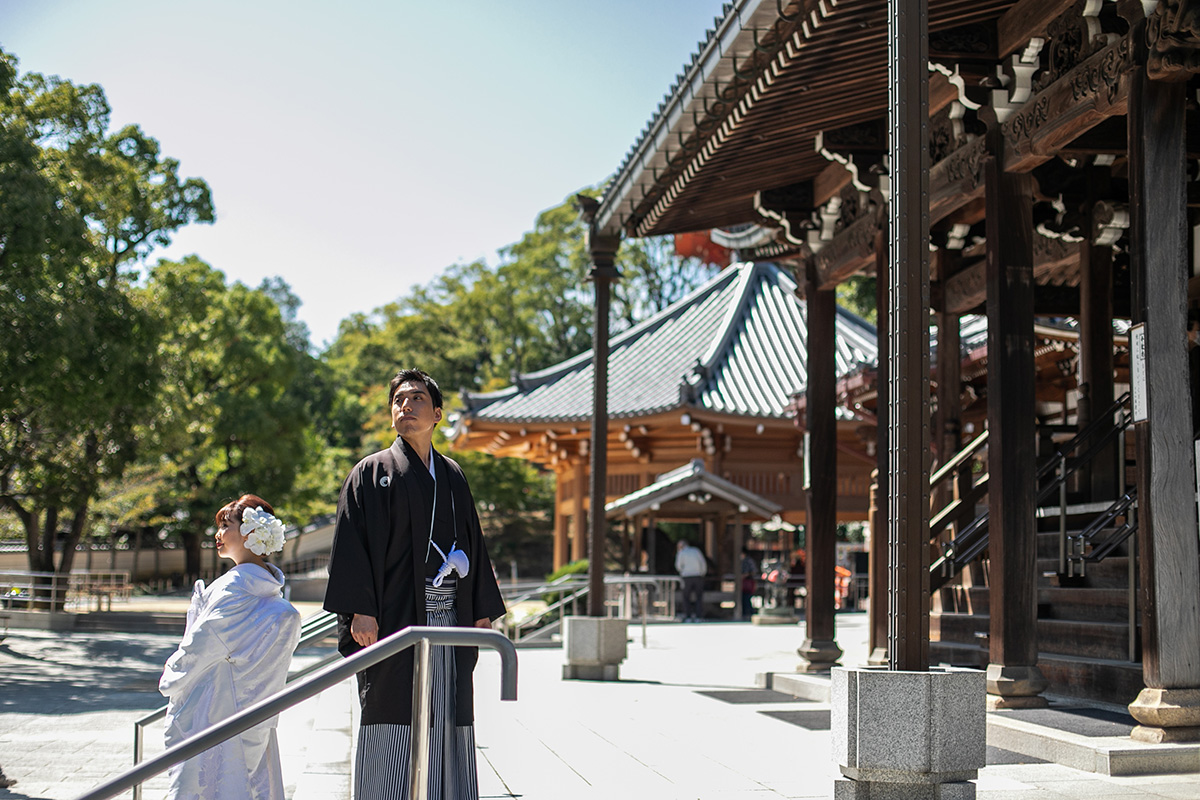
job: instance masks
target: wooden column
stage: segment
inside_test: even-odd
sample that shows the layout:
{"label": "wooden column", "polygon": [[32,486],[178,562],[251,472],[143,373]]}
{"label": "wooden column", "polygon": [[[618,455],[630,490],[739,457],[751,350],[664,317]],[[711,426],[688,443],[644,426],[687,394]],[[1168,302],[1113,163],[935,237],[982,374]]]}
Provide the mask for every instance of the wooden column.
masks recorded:
{"label": "wooden column", "polygon": [[733,548],[733,562],[735,566],[733,573],[735,577],[734,592],[735,603],[734,620],[745,620],[742,610],[742,584],[745,574],[742,567],[743,559],[742,551],[745,545],[743,518],[740,510],[734,515]]}
{"label": "wooden column", "polygon": [[565,479],[565,473],[560,471],[556,474],[555,488],[554,519],[553,564],[555,570],[563,566],[568,562],[570,535],[567,525],[567,516],[562,513],[562,507],[565,502],[565,495],[563,483]]}
{"label": "wooden column", "polygon": [[878,416],[876,453],[878,466],[876,472],[869,573],[870,592],[869,611],[869,665],[888,666],[888,653],[889,565],[888,522],[889,470],[888,466],[889,440],[886,413],[890,406],[888,326],[884,322],[888,316],[889,276],[888,238],[885,230],[877,236],[875,250],[876,270],[877,334],[878,352],[876,385],[877,391],[876,407]]}
{"label": "wooden column", "polygon": [[887,325],[890,393],[885,413],[880,415],[889,427],[888,455],[889,607],[889,668],[900,671],[927,671],[929,664],[929,396],[929,274],[928,3],[924,0],[888,0],[889,162],[891,195],[888,202],[889,261]]}
{"label": "wooden column", "polygon": [[608,376],[609,336],[611,285],[618,277],[614,259],[621,237],[599,234],[593,226],[589,231],[587,241],[591,262],[590,278],[595,288],[595,312],[593,322],[593,403],[590,452],[590,522],[588,528],[589,580],[588,617],[604,617],[604,581],[607,522],[605,507],[607,499]]}
{"label": "wooden column", "polygon": [[[961,393],[960,315],[941,309],[935,315],[938,335],[936,371],[937,381],[937,408],[934,433],[937,443],[937,460],[939,465],[951,459],[961,447],[962,408]],[[939,264],[939,275],[942,281],[955,270],[960,260],[958,252],[943,249],[938,252]],[[935,500],[935,506],[942,509],[952,498],[953,486],[944,484]]]}
{"label": "wooden column", "polygon": [[1184,120],[1186,83],[1149,80],[1142,69],[1136,70],[1130,92],[1128,124],[1132,254],[1135,320],[1145,325],[1145,363],[1146,421],[1138,424],[1137,440],[1140,583],[1144,689],[1129,709],[1141,725],[1133,731],[1134,738],[1151,741],[1200,741],[1200,546],[1198,542],[1195,473],[1186,319],[1187,269]]}
{"label": "wooden column", "polygon": [[587,474],[582,461],[577,460],[573,463],[574,471],[572,534],[571,561],[578,561],[587,557],[587,515],[584,501],[587,495]]}
{"label": "wooden column", "polygon": [[998,129],[991,133],[992,155],[986,167],[987,307],[988,330],[989,522],[990,651],[987,672],[989,709],[1044,706],[1048,702],[1040,695],[1048,684],[1037,665],[1037,629],[1035,386],[1033,311],[1033,259],[1032,178],[1027,174],[1006,174],[1002,165],[1003,139]]}
{"label": "wooden column", "polygon": [[836,484],[836,371],[834,351],[836,306],[835,291],[818,289],[815,265],[809,265],[805,285],[806,319],[807,326],[805,343],[807,372],[806,401],[806,425],[809,486],[807,490],[805,638],[798,652],[803,660],[797,671],[806,672],[827,671],[837,664],[842,652],[835,640]]}
{"label": "wooden column", "polygon": [[[1096,203],[1109,197],[1109,172],[1107,168],[1091,167],[1088,171],[1088,189],[1085,230],[1090,233],[1080,249],[1080,307],[1078,427],[1082,429],[1100,414],[1105,412],[1114,403],[1113,312],[1113,273],[1112,250],[1110,246],[1097,246],[1091,242],[1091,216]],[[1087,501],[1110,500],[1118,495],[1119,457],[1115,443],[1107,446],[1081,469],[1080,484],[1088,494]]]}

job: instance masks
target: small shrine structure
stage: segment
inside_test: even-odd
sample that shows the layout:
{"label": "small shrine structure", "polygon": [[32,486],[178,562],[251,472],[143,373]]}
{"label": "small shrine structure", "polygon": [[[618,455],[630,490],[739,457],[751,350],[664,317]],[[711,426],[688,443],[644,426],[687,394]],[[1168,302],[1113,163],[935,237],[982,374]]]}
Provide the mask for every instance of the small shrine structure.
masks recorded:
{"label": "small shrine structure", "polygon": [[[805,336],[807,309],[789,272],[772,263],[746,263],[727,268],[677,303],[610,339],[607,504],[652,486],[664,474],[697,461],[708,474],[749,494],[738,505],[772,510],[788,523],[803,524],[806,519],[804,436],[786,412],[793,396],[807,385],[809,343]],[[465,394],[463,410],[450,433],[454,447],[525,459],[555,472],[554,566],[587,556],[593,353],[588,351],[552,367],[518,376],[513,386],[497,392]],[[838,518],[845,521],[866,520],[871,471],[875,466],[873,437],[860,435],[862,424],[846,413],[837,422],[838,447],[844,454],[836,474]],[[835,361],[838,374],[848,374],[877,360],[874,326],[839,308],[833,338],[819,345]],[[689,518],[704,525],[704,549],[723,574],[735,570],[730,527],[737,512],[717,514],[684,497],[693,510]],[[627,540],[625,553],[634,566],[640,561],[640,538]],[[651,521],[653,508],[639,516],[639,530]],[[674,519],[689,517],[676,507]]]}

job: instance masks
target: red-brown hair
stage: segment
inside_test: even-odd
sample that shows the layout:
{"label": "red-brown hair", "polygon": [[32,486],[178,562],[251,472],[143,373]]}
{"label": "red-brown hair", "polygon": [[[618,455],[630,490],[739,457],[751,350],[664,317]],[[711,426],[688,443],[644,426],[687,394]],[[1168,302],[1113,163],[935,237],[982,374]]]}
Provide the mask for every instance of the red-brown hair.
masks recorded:
{"label": "red-brown hair", "polygon": [[227,504],[216,513],[215,519],[218,526],[224,523],[229,523],[232,528],[240,525],[244,511],[248,508],[261,508],[268,513],[274,515],[274,509],[268,502],[253,494],[245,494],[236,500]]}

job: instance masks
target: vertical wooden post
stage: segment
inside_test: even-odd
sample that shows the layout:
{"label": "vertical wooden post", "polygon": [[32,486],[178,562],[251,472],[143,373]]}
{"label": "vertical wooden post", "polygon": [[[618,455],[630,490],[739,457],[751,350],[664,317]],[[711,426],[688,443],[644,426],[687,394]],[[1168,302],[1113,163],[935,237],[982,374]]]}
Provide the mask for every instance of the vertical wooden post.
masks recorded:
{"label": "vertical wooden post", "polygon": [[1040,707],[1048,702],[1040,695],[1048,684],[1037,665],[1036,515],[1035,369],[1033,359],[1033,252],[1032,177],[1004,172],[1002,161],[1004,142],[999,128],[991,133],[991,155],[986,168],[986,224],[987,246],[986,274],[988,331],[989,521],[990,650],[987,678],[989,708]]}
{"label": "vertical wooden post", "polygon": [[928,4],[927,0],[888,0],[889,154],[891,196],[888,203],[889,262],[888,346],[890,394],[886,417],[889,428],[888,480],[889,575],[889,665],[892,670],[926,671],[929,657],[929,487],[929,277]]}
{"label": "vertical wooden post", "polygon": [[[1080,378],[1077,423],[1080,430],[1111,406],[1114,401],[1113,316],[1113,268],[1111,247],[1094,245],[1091,240],[1091,218],[1096,202],[1108,196],[1109,176],[1107,168],[1091,167],[1088,171],[1088,192],[1086,202],[1087,236],[1080,249],[1080,331],[1079,372]],[[1082,465],[1080,482],[1092,501],[1114,499],[1118,494],[1118,461],[1123,459],[1125,454],[1118,454],[1114,443],[1106,446],[1089,464]]]}
{"label": "vertical wooden post", "polygon": [[587,517],[584,500],[587,495],[587,475],[582,460],[577,459],[573,460],[574,474],[573,510],[572,519],[571,561],[578,561],[587,557]]}
{"label": "vertical wooden post", "polygon": [[567,524],[567,516],[561,512],[565,499],[564,482],[566,474],[562,471],[557,471],[555,482],[554,519],[553,568],[556,570],[565,565],[569,559],[569,546],[570,536]]}
{"label": "vertical wooden post", "polygon": [[876,666],[888,666],[889,608],[890,592],[888,588],[890,551],[888,522],[890,474],[889,465],[889,427],[887,422],[890,405],[890,373],[888,324],[889,270],[888,237],[885,229],[877,235],[875,247],[878,354],[876,383],[877,391],[876,409],[878,414],[874,512],[870,558],[869,655],[868,664]]}
{"label": "vertical wooden post", "polygon": [[742,583],[746,574],[743,570],[743,556],[742,552],[745,545],[743,519],[740,508],[734,517],[733,551],[735,583],[734,589],[735,607],[734,620],[745,620],[742,607]]}
{"label": "vertical wooden post", "polygon": [[1135,321],[1145,325],[1145,365],[1146,421],[1137,424],[1139,542],[1144,689],[1129,709],[1141,725],[1131,735],[1146,741],[1200,741],[1200,572],[1195,475],[1186,318],[1187,270],[1184,119],[1187,83],[1151,81],[1141,68],[1135,71],[1129,93],[1128,133]]}
{"label": "vertical wooden post", "polygon": [[595,312],[593,324],[593,405],[590,454],[590,520],[588,541],[589,571],[588,617],[604,617],[604,576],[607,521],[605,511],[607,495],[607,467],[609,322],[612,284],[619,276],[614,261],[620,237],[599,235],[594,229],[589,229],[588,244],[592,264],[590,276],[595,288]]}
{"label": "vertical wooden post", "polygon": [[818,289],[814,265],[809,265],[805,279],[807,384],[806,389],[806,428],[809,439],[806,533],[806,558],[805,639],[797,652],[804,661],[797,669],[802,672],[826,671],[837,664],[842,652],[835,639],[836,485],[836,368],[834,350],[836,310],[835,291]]}

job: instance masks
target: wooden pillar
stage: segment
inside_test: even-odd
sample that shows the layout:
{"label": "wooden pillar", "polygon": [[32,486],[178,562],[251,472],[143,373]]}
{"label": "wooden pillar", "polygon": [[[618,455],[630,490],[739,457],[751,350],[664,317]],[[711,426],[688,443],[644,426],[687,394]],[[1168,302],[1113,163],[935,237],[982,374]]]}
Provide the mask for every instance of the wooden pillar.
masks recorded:
{"label": "wooden pillar", "polygon": [[584,502],[587,492],[587,474],[582,461],[576,460],[573,465],[574,469],[573,505],[572,522],[571,561],[578,561],[587,557],[587,515]]}
{"label": "wooden pillar", "polygon": [[648,572],[653,575],[660,574],[657,559],[656,532],[655,528],[656,524],[656,517],[653,511],[646,518],[646,544],[648,551]]}
{"label": "wooden pillar", "polygon": [[743,570],[743,556],[742,552],[745,545],[744,531],[742,513],[740,509],[734,516],[732,546],[734,568],[733,573],[735,578],[734,589],[735,608],[733,619],[742,621],[745,617],[742,612],[742,583],[746,574]]}
{"label": "wooden pillar", "polygon": [[[1080,252],[1079,377],[1078,415],[1077,423],[1080,430],[1111,407],[1114,401],[1113,314],[1113,264],[1111,247],[1092,244],[1090,234],[1082,244]],[[1080,470],[1080,487],[1088,493],[1087,501],[1109,500],[1118,496],[1119,482],[1118,477],[1119,457],[1115,443],[1110,443]],[[1088,194],[1086,202],[1086,231],[1092,231],[1091,218],[1096,203],[1108,196],[1109,172],[1107,168],[1091,167],[1088,171]]]}
{"label": "wooden pillar", "polygon": [[614,258],[620,242],[619,235],[600,235],[593,225],[589,229],[587,243],[591,261],[590,278],[595,288],[595,312],[593,320],[593,403],[590,452],[590,523],[588,527],[589,582],[588,617],[604,617],[604,580],[607,521],[605,510],[607,498],[608,381],[609,327],[611,284],[619,277]]}
{"label": "wooden pillar", "polygon": [[565,471],[560,471],[556,474],[555,487],[554,516],[553,565],[556,570],[568,563],[570,535],[568,528],[568,517],[563,513],[562,509],[566,500],[564,486],[566,475]]}
{"label": "wooden pillar", "polygon": [[889,427],[888,456],[889,606],[889,666],[892,670],[925,672],[929,665],[929,410],[929,278],[928,3],[923,0],[897,0],[888,2],[889,142],[890,197],[888,203],[889,301],[885,323],[889,330],[888,350],[890,391],[886,413],[880,415]]}
{"label": "wooden pillar", "polygon": [[836,370],[834,349],[836,308],[835,291],[818,289],[814,265],[809,265],[805,282],[806,328],[805,344],[807,373],[806,399],[807,473],[806,561],[805,638],[798,652],[803,660],[798,670],[802,672],[827,671],[837,664],[842,652],[835,640],[835,597],[837,467],[836,454]]}
{"label": "wooden pillar", "polygon": [[1197,511],[1186,315],[1188,269],[1187,265],[1184,122],[1187,83],[1150,80],[1141,68],[1134,73],[1129,93],[1128,134],[1135,322],[1144,323],[1146,421],[1138,423],[1137,442],[1140,583],[1144,688],[1129,710],[1140,723],[1132,737],[1149,741],[1200,741],[1200,546],[1197,535]]}
{"label": "wooden pillar", "polygon": [[992,147],[986,170],[986,301],[988,325],[989,526],[990,648],[987,680],[989,709],[1044,706],[1048,703],[1041,693],[1048,685],[1037,664],[1037,625],[1035,385],[1033,311],[1033,253],[1032,178],[1027,174],[1009,174],[1002,167],[1004,141],[998,128],[990,134]]}
{"label": "wooden pillar", "polygon": [[[938,333],[936,372],[937,380],[937,408],[934,435],[936,439],[938,465],[943,464],[954,456],[961,446],[962,409],[961,390],[960,316],[956,313],[948,312],[943,308],[937,312],[935,317]],[[956,268],[960,259],[957,251],[943,249],[938,252],[940,277],[944,281]],[[953,486],[944,483],[934,501],[935,508],[943,508],[952,498]]]}
{"label": "wooden pillar", "polygon": [[888,327],[884,322],[888,317],[889,274],[888,237],[885,229],[877,235],[875,249],[877,319],[882,323],[877,326],[877,345],[878,351],[876,384],[877,390],[876,408],[878,417],[876,454],[877,462],[874,491],[874,516],[871,528],[872,535],[869,572],[870,592],[869,615],[869,665],[888,666],[889,608],[889,526],[888,522],[889,470],[888,466],[889,436],[886,414],[890,404],[889,376],[890,372]]}

